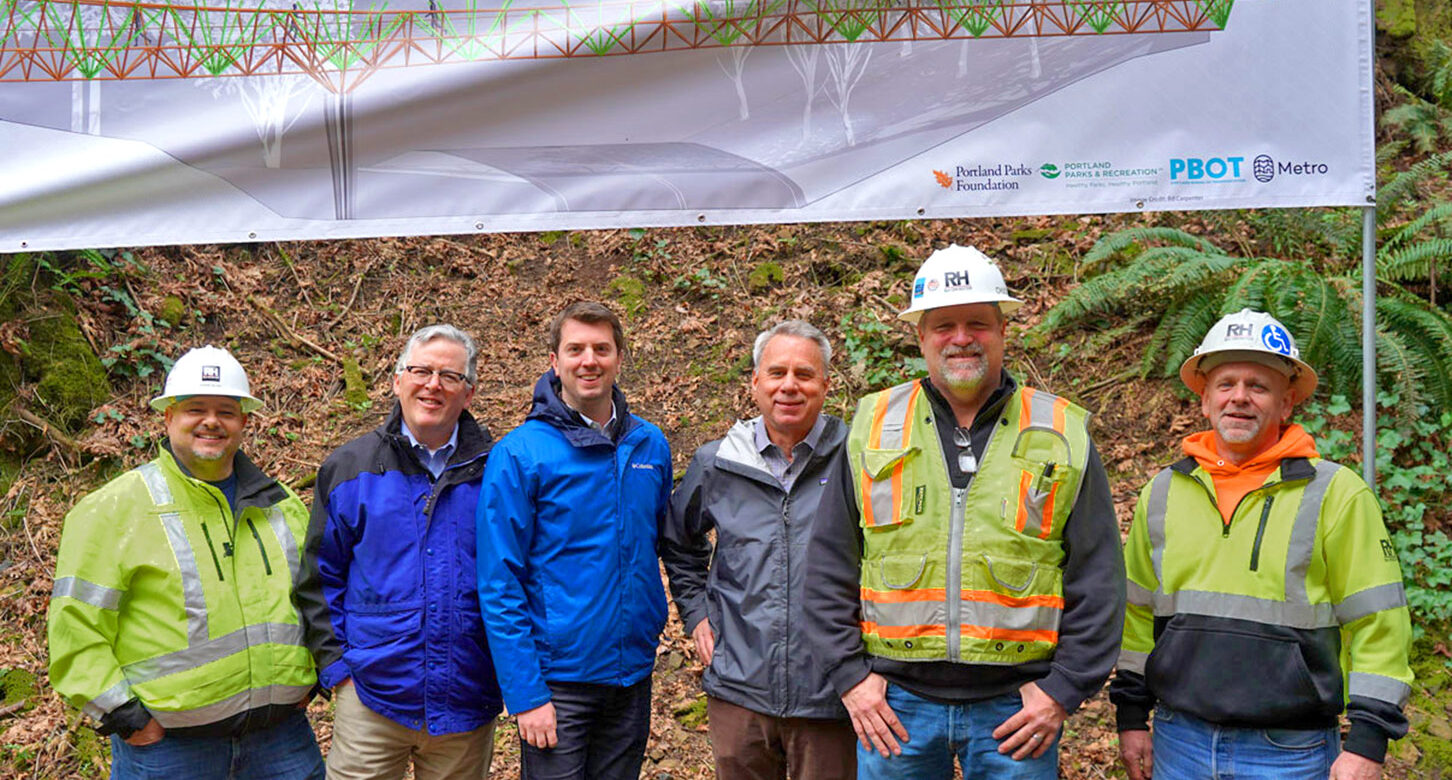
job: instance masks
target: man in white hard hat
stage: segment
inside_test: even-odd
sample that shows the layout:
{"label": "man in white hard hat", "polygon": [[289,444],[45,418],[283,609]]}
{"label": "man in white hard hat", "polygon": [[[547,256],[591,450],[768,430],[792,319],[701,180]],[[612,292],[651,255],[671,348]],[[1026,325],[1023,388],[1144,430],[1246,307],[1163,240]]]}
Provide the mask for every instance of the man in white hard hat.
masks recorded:
{"label": "man in white hard hat", "polygon": [[323,778],[322,760],[304,709],[317,680],[292,596],[309,515],[292,490],[264,474],[239,450],[250,414],[261,407],[240,364],[225,350],[208,346],[191,350],[176,361],[152,407],[163,413],[166,436],[155,459],[115,478],[77,504],[64,520],[49,615],[50,680],[52,687],[98,722],[98,731],[111,737],[113,778]]}
{"label": "man in white hard hat", "polygon": [[[1294,408],[1312,394],[1318,381],[1286,327],[1267,314],[1246,309],[1220,319],[1181,368],[1180,379],[1199,396],[1210,429],[1184,438],[1184,458],[1156,475],[1140,494],[1125,550],[1129,604],[1117,674],[1109,689],[1116,709],[1122,757],[1132,780],[1229,777],[1286,780],[1368,780],[1379,777],[1388,741],[1406,734],[1407,722],[1401,711],[1410,694],[1410,624],[1399,566],[1375,496],[1353,470],[1319,458],[1314,440],[1290,419]],[[1342,745],[1336,721],[1344,709],[1352,725]]]}
{"label": "man in white hard hat", "polygon": [[494,722],[502,706],[476,597],[475,517],[491,435],[467,410],[475,392],[477,347],[471,336],[448,324],[423,327],[410,336],[396,362],[391,384],[397,403],[383,424],[334,451],[318,471],[306,557],[309,577],[319,577],[326,600],[304,609],[322,684],[335,692],[333,740],[327,761],[331,780],[402,779],[411,761],[416,780],[487,777],[493,749]]}
{"label": "man in white hard hat", "polygon": [[1088,412],[1050,393],[1022,386],[1003,368],[1006,316],[1022,304],[1010,295],[997,267],[979,251],[954,245],[933,253],[918,271],[903,319],[914,323],[929,375],[860,400],[845,453],[834,473],[836,500],[824,503],[808,554],[807,610],[815,618],[814,645],[858,732],[859,778],[948,778],[955,755],[965,778],[1056,778],[1058,739],[1065,717],[1102,686],[1118,652],[1124,597],[1119,537],[1106,476],[1087,429]]}

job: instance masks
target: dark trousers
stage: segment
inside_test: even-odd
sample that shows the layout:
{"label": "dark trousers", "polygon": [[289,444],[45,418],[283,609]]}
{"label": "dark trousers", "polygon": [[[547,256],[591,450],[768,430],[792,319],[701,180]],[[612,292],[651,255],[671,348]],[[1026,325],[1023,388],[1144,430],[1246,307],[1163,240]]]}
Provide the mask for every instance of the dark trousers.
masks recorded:
{"label": "dark trousers", "polygon": [[539,749],[521,741],[521,780],[636,780],[639,776],[649,733],[651,696],[651,681],[648,677],[639,683],[626,687],[581,683],[548,682],[556,715],[557,746],[553,748]]}
{"label": "dark trousers", "polygon": [[710,738],[718,780],[784,780],[789,776],[795,780],[851,780],[856,777],[856,736],[849,720],[802,718],[781,718],[761,714],[715,697],[708,697],[707,708]]}

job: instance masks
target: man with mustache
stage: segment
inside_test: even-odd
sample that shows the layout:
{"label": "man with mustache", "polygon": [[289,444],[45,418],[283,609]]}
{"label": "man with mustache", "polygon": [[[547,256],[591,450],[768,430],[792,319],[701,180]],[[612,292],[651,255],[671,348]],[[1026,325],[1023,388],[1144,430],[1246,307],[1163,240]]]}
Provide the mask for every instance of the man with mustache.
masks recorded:
{"label": "man with mustache", "polygon": [[[1369,780],[1379,777],[1388,741],[1406,734],[1405,707],[1412,678],[1407,659],[1411,630],[1399,565],[1374,495],[1355,472],[1320,458],[1311,436],[1289,420],[1295,405],[1311,396],[1318,379],[1284,326],[1269,315],[1247,309],[1220,319],[1180,370],[1181,380],[1199,396],[1210,429],[1184,439],[1185,458],[1157,474],[1141,493],[1125,549],[1129,604],[1122,651],[1110,695],[1116,707],[1122,757],[1131,780],[1184,780],[1230,776],[1260,780]],[[1352,725],[1342,745],[1336,722],[1344,708]]]}
{"label": "man with mustache", "polygon": [[65,518],[57,559],[48,625],[50,685],[98,723],[98,733],[110,735],[112,779],[222,780],[235,777],[322,780],[325,767],[304,709],[318,680],[297,610],[299,555],[309,521],[306,507],[288,487],[261,472],[240,450],[250,415],[262,407],[240,363],[227,351],[210,345],[190,350],[175,362],[151,408],[163,413],[166,436],[155,459],[123,473],[78,503]]}
{"label": "man with mustache", "polygon": [[1006,317],[1022,304],[1009,294],[999,269],[978,250],[954,245],[933,253],[919,269],[903,319],[914,323],[929,376],[865,397],[858,404],[845,452],[833,473],[835,500],[824,502],[809,549],[806,597],[816,650],[858,733],[859,778],[948,778],[955,755],[965,778],[1056,778],[1059,733],[1066,716],[1101,687],[1118,652],[1124,601],[1118,529],[1102,464],[1088,433],[1088,411],[1047,392],[1020,385],[1003,367]]}
{"label": "man with mustache", "polygon": [[807,621],[802,611],[806,542],[826,491],[828,467],[847,439],[843,421],[821,412],[828,388],[829,341],[821,331],[802,320],[787,320],[759,334],[753,349],[752,396],[761,416],[736,423],[724,437],[700,447],[672,498],[671,513],[662,535],[662,554],[682,621],[707,669],[703,677],[712,750],[719,780],[790,777],[802,780],[830,780],[855,775],[854,736],[841,703],[806,644]]}

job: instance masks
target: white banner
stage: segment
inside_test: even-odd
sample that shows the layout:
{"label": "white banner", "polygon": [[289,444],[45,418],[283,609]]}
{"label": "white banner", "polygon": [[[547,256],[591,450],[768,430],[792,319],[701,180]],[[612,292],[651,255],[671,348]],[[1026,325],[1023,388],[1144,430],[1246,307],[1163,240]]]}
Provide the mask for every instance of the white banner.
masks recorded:
{"label": "white banner", "polygon": [[1374,196],[1370,10],[1354,0],[699,0],[542,0],[527,9],[508,0],[414,0],[370,7],[339,0],[176,0],[171,4],[96,1],[0,0],[0,251],[606,227],[1365,204]]}

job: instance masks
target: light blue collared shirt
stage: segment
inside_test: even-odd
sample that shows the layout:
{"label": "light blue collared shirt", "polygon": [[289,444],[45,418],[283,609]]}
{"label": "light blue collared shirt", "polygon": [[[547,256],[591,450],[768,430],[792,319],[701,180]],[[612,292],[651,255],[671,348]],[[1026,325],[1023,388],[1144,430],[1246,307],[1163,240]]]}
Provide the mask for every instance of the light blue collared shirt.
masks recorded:
{"label": "light blue collared shirt", "polygon": [[431,474],[435,480],[439,478],[456,448],[458,431],[457,422],[446,444],[436,450],[430,450],[415,437],[405,421],[401,421],[402,431],[413,447],[423,465]]}
{"label": "light blue collared shirt", "polygon": [[755,426],[755,444],[775,477],[785,490],[789,491],[808,460],[815,450],[825,425],[825,419],[819,414],[813,426],[804,438],[793,447],[792,459],[788,460],[777,445],[771,442],[767,428],[763,418],[757,418]]}

